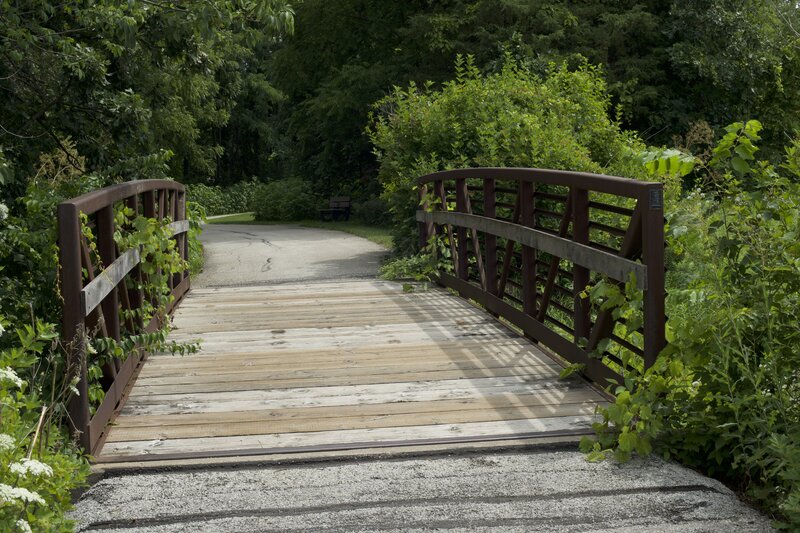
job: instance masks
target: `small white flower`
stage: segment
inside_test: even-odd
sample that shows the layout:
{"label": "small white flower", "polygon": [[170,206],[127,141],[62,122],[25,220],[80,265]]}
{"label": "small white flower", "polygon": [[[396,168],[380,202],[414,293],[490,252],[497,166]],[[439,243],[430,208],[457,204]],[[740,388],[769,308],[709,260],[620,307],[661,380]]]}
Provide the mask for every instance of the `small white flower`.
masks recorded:
{"label": "small white flower", "polygon": [[23,380],[20,379],[14,370],[8,367],[0,368],[0,381],[7,381],[11,383],[18,388],[23,386]]}
{"label": "small white flower", "polygon": [[0,204],[0,221],[2,221],[6,219],[8,215],[9,211],[7,206],[5,204],[1,203]]}
{"label": "small white flower", "polygon": [[14,438],[9,435],[0,433],[0,451],[8,451],[13,450],[16,446],[16,442]]}
{"label": "small white flower", "polygon": [[0,483],[0,502],[7,503],[12,503],[16,501],[19,501],[27,503],[36,503],[45,504],[44,499],[37,493],[21,487],[12,487],[8,485]]}
{"label": "small white flower", "polygon": [[13,463],[9,466],[10,471],[17,474],[22,475],[44,476],[47,477],[52,476],[53,472],[52,468],[48,465],[37,460],[31,459],[23,459],[21,462]]}
{"label": "small white flower", "polygon": [[19,530],[24,533],[32,533],[31,527],[30,526],[28,522],[22,519],[18,519],[20,520],[17,520],[16,525]]}
{"label": "small white flower", "polygon": [[0,336],[2,336],[5,331],[5,329],[2,324],[1,322],[0,325]]}

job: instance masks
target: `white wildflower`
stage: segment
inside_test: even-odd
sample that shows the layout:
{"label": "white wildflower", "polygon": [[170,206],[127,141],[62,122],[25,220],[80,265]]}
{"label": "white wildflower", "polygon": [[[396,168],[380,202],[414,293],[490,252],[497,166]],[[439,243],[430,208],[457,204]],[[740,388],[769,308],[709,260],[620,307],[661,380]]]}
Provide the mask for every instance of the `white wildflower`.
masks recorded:
{"label": "white wildflower", "polygon": [[6,367],[4,368],[0,368],[0,382],[6,381],[19,388],[23,385],[23,381],[18,376],[10,367]]}
{"label": "white wildflower", "polygon": [[31,527],[27,521],[22,519],[18,519],[20,520],[17,520],[16,525],[19,530],[20,531],[24,533],[32,533]]}
{"label": "white wildflower", "polygon": [[21,475],[43,476],[47,477],[52,476],[53,472],[52,468],[48,465],[37,460],[31,459],[24,459],[20,462],[13,463],[8,467],[12,472]]}
{"label": "white wildflower", "polygon": [[0,336],[2,336],[5,331],[5,327],[4,329],[2,322],[0,322]]}
{"label": "white wildflower", "polygon": [[37,493],[21,487],[12,487],[8,485],[0,483],[0,502],[5,503],[12,503],[16,501],[20,501],[26,503],[34,503],[45,504],[44,499]]}
{"label": "white wildflower", "polygon": [[6,434],[0,433],[0,452],[13,450],[16,446],[16,442],[14,438]]}
{"label": "white wildflower", "polygon": [[7,206],[5,204],[1,203],[0,204],[0,221],[2,221],[6,219],[8,215],[9,211]]}

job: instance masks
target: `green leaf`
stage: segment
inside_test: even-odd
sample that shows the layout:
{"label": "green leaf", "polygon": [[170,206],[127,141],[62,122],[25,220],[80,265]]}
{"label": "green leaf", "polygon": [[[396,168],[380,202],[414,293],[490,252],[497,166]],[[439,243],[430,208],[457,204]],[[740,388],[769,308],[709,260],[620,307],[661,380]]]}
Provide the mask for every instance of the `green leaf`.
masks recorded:
{"label": "green leaf", "polygon": [[745,174],[750,171],[750,167],[741,157],[735,156],[731,160],[731,164],[733,168],[737,173],[741,174]]}

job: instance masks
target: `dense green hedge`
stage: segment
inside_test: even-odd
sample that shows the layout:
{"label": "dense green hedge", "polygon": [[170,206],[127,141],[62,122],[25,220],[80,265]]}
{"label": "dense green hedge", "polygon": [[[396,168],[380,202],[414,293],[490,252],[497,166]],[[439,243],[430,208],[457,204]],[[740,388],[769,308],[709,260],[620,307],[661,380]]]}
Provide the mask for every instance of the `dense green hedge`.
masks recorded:
{"label": "dense green hedge", "polygon": [[312,183],[298,179],[288,179],[273,182],[260,186],[254,198],[254,208],[256,220],[271,221],[291,221],[317,217],[319,208],[322,207],[322,200],[315,194]]}
{"label": "dense green hedge", "polygon": [[609,102],[604,81],[596,69],[587,65],[575,71],[553,65],[547,77],[541,78],[509,62],[498,74],[483,76],[469,59],[459,59],[456,65],[456,78],[437,91],[412,85],[405,89],[398,88],[389,96],[377,103],[369,133],[380,163],[379,177],[394,220],[394,240],[397,251],[402,254],[413,252],[418,242],[413,221],[417,200],[411,192],[416,177],[435,171],[472,166],[501,166],[565,169],[623,175],[644,175],[643,168],[635,163],[633,156],[641,144],[635,137],[622,131],[608,116]]}
{"label": "dense green hedge", "polygon": [[194,184],[187,185],[187,200],[196,203],[204,208],[207,216],[221,215],[255,211],[255,196],[260,186],[259,182],[255,180],[241,182],[229,187],[221,187],[216,185]]}

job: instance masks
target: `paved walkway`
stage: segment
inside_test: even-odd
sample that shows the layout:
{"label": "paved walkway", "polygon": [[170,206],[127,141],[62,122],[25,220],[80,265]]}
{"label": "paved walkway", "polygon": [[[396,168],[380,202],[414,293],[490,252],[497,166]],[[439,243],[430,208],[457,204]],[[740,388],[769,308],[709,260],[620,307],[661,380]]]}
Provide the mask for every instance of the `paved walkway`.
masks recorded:
{"label": "paved walkway", "polygon": [[[458,448],[440,446],[352,452],[346,456],[325,454],[296,455],[114,465],[111,470],[96,469],[96,483],[83,494],[73,515],[81,531],[318,531],[398,531],[413,530],[474,531],[690,531],[770,531],[768,520],[737,500],[732,492],[719,483],[677,465],[651,458],[620,465],[610,462],[590,465],[576,449],[574,443],[517,442],[464,445]],[[286,226],[209,226],[206,233],[207,269],[194,286],[240,285],[314,279],[357,278],[373,275],[383,251],[371,242],[335,232]]]}

